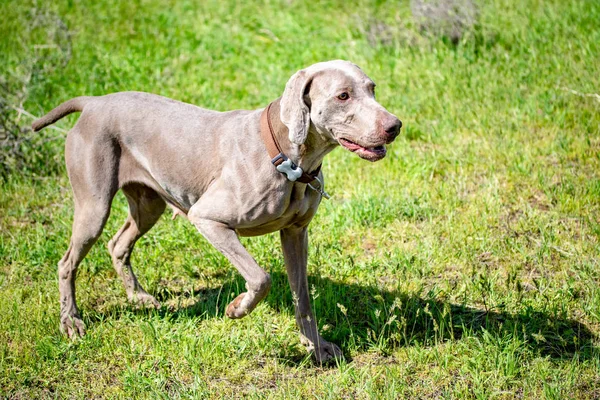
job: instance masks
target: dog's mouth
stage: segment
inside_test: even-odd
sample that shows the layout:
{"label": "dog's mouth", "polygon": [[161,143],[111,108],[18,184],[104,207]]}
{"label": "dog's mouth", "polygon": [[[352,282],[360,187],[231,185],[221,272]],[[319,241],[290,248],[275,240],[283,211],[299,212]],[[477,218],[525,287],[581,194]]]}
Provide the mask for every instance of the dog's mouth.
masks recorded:
{"label": "dog's mouth", "polygon": [[385,157],[387,151],[385,146],[381,145],[370,147],[366,147],[359,144],[350,140],[343,138],[338,139],[340,144],[348,150],[355,153],[360,157],[367,160],[374,162],[379,160]]}

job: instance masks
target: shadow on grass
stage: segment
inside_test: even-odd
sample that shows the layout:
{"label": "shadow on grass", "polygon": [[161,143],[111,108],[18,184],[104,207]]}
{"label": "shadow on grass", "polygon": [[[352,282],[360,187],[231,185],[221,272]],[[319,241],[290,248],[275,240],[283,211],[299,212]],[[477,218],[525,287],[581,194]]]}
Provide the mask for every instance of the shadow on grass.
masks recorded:
{"label": "shadow on grass", "polygon": [[[323,337],[344,347],[361,350],[375,347],[384,354],[400,346],[431,346],[449,340],[454,341],[474,338],[482,343],[502,347],[517,346],[529,349],[536,354],[557,359],[569,359],[576,357],[583,360],[595,357],[599,350],[594,345],[595,336],[585,325],[552,311],[538,311],[526,306],[522,312],[515,314],[499,310],[483,310],[438,300],[433,293],[416,296],[394,291],[383,291],[375,287],[335,282],[329,279],[311,275],[308,280],[313,296],[311,300]],[[173,319],[196,317],[214,318],[225,315],[225,308],[233,296],[245,290],[243,279],[239,276],[228,280],[220,287],[196,290],[192,292],[162,291],[156,294],[159,301],[174,299],[180,296],[193,296],[200,299],[192,305],[171,309],[164,307],[159,312],[161,316]],[[271,273],[273,283],[271,291],[265,300],[275,311],[293,315],[294,311],[291,293],[288,287],[286,274],[276,271]],[[302,361],[304,355],[291,356],[287,354],[281,357],[293,365]]]}

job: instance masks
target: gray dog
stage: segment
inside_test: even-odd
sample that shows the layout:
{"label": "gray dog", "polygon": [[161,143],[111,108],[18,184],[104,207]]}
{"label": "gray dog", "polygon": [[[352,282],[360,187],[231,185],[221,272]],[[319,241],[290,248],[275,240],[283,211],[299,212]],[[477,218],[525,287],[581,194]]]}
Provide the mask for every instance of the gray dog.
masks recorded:
{"label": "gray dog", "polygon": [[324,156],[339,145],[369,161],[378,161],[386,155],[386,147],[399,133],[401,122],[375,100],[373,81],[354,64],[344,61],[332,61],[315,64],[294,74],[288,82],[282,97],[274,101],[265,109],[216,112],[147,93],[125,92],[98,97],[78,97],[64,103],[32,124],[35,132],[73,112],[83,112],[66,139],[66,164],[74,196],[74,220],[69,248],[58,265],[62,328],[69,337],[84,334],[84,326],[76,304],[75,281],[77,267],[100,235],[109,215],[112,199],[120,188],[125,194],[129,204],[129,214],[124,224],[108,244],[114,267],[123,280],[129,301],[159,307],[157,300],[143,289],[132,271],[130,257],[135,242],[155,224],[168,204],[176,214],[186,216],[209,242],[227,257],[245,279],[247,291],[237,296],[227,307],[226,313],[229,318],[241,318],[250,313],[269,291],[272,280],[241,244],[237,236],[254,236],[279,231],[290,285],[295,301],[295,317],[301,333],[301,341],[320,363],[342,355],[339,348],[321,337],[311,311],[307,281],[307,228],[325,192],[320,167]]}

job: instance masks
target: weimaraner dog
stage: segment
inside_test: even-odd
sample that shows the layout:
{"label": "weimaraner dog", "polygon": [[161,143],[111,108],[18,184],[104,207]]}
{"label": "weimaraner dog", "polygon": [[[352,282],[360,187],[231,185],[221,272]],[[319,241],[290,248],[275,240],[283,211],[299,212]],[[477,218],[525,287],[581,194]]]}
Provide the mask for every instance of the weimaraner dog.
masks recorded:
{"label": "weimaraner dog", "polygon": [[156,299],[145,291],[132,271],[130,256],[135,242],[155,224],[168,204],[178,214],[186,216],[209,242],[227,257],[245,279],[247,291],[238,295],[227,307],[226,313],[229,318],[240,318],[248,315],[268,293],[271,283],[270,275],[260,267],[239,241],[238,236],[254,236],[279,231],[289,282],[295,302],[295,317],[301,333],[301,341],[320,363],[342,355],[339,348],[321,337],[311,311],[307,281],[307,226],[315,214],[322,197],[327,196],[320,167],[324,157],[338,145],[369,161],[378,161],[386,155],[386,147],[399,133],[401,122],[375,100],[373,81],[354,64],[339,60],[315,64],[294,74],[287,83],[283,95],[264,109],[216,112],[148,93],[124,92],[98,97],[79,97],[69,100],[33,123],[33,130],[37,131],[73,112],[83,113],[66,138],[66,164],[74,196],[74,220],[69,248],[58,264],[61,326],[69,337],[84,334],[84,326],[76,304],[75,281],[77,267],[101,233],[109,215],[112,199],[120,188],[129,202],[129,214],[124,224],[108,244],[114,267],[122,279],[130,301],[160,308]]}

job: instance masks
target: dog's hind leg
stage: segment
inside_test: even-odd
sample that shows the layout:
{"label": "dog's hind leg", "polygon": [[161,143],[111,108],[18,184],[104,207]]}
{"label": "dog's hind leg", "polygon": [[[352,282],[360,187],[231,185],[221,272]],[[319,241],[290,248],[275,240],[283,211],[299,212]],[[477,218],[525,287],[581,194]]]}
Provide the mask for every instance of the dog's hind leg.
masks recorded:
{"label": "dog's hind leg", "polygon": [[74,196],[74,203],[75,207],[72,231],[69,248],[58,264],[61,327],[68,336],[82,335],[86,332],[77,307],[75,292],[75,280],[78,266],[100,235],[109,216],[111,203],[118,186],[115,149],[100,140],[87,140],[79,129],[75,128],[67,135],[66,152],[67,168]]}
{"label": "dog's hind leg", "polygon": [[145,291],[138,281],[131,267],[130,256],[136,241],[154,226],[164,211],[165,207],[165,202],[155,191],[141,184],[130,184],[122,188],[126,196],[129,204],[129,214],[124,224],[109,242],[108,247],[115,269],[123,281],[129,302],[151,306],[159,308],[160,304],[156,299]]}

